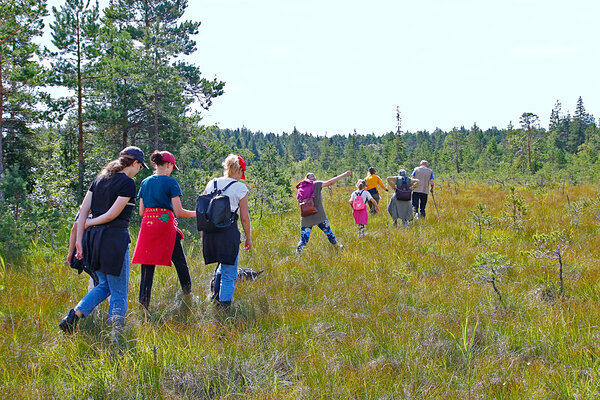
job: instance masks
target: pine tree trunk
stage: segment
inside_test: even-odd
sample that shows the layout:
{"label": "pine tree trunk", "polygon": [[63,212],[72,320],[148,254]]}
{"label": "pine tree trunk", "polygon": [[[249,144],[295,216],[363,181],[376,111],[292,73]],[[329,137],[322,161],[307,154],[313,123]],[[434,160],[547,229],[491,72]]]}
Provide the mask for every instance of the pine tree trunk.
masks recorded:
{"label": "pine tree trunk", "polygon": [[558,256],[559,266],[559,270],[560,288],[560,293],[562,296],[564,288],[563,281],[563,263],[562,258],[560,252],[559,252]]}
{"label": "pine tree trunk", "polygon": [[81,42],[79,28],[77,34],[77,90],[78,104],[77,108],[78,130],[78,194],[79,198],[77,202],[81,202],[83,198],[84,186],[84,136],[83,127],[82,104],[82,85],[81,62],[81,47],[80,49]]}
{"label": "pine tree trunk", "polygon": [[158,92],[157,88],[155,88],[154,93],[154,150],[158,150],[159,131],[158,128]]}
{"label": "pine tree trunk", "polygon": [[123,129],[122,140],[122,148],[123,148],[127,147],[128,133],[128,127],[126,124]]}
{"label": "pine tree trunk", "polygon": [[[0,181],[2,178],[4,170],[3,149],[3,120],[4,94],[4,89],[2,81],[3,75],[3,60],[0,52]],[[4,198],[2,191],[0,191],[0,201]]]}

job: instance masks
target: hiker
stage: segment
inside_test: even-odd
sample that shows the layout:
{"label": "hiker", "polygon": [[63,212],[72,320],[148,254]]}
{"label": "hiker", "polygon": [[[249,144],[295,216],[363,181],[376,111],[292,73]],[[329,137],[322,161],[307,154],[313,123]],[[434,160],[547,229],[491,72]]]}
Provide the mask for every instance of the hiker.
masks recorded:
{"label": "hiker", "polygon": [[155,170],[153,175],[143,180],[138,194],[139,200],[139,214],[143,217],[136,245],[133,256],[132,263],[141,264],[141,273],[139,295],[139,301],[144,308],[148,310],[150,302],[154,274],[156,265],[170,266],[172,261],[175,268],[184,295],[190,295],[192,283],[182,243],[183,233],[177,226],[176,218],[196,218],[196,212],[183,208],[181,201],[182,192],[177,180],[170,176],[174,170],[179,170],[174,155],[167,151],[154,151],[150,157],[151,163]]}
{"label": "hiker", "polygon": [[425,218],[426,214],[425,209],[427,202],[429,192],[433,193],[434,185],[434,180],[433,171],[428,167],[428,163],[426,160],[422,160],[419,167],[416,167],[412,173],[412,177],[418,179],[419,183],[413,191],[412,196],[412,203],[414,215],[417,219],[420,217]]}
{"label": "hiker", "polygon": [[[122,150],[118,159],[112,161],[105,166],[90,186],[81,205],[76,235],[76,258],[84,261],[86,266],[96,272],[100,281],[62,320],[59,325],[60,329],[67,333],[73,332],[79,320],[90,314],[96,306],[110,296],[110,305],[108,315],[109,324],[113,326],[114,339],[118,340],[118,334],[124,323],[127,306],[129,271],[129,256],[128,251],[130,240],[128,229],[136,195],[135,182],[132,178],[143,168],[147,168],[142,150],[133,145]],[[91,211],[93,218],[87,218]]]}
{"label": "hiker", "polygon": [[[367,184],[366,189],[372,196],[375,202],[379,203],[380,197],[377,187],[380,186],[383,190],[388,191],[380,177],[376,174],[376,170],[372,167],[368,168],[369,175],[365,179]],[[369,202],[370,212],[375,215],[378,211],[373,205],[373,203]]]}
{"label": "hiker", "polygon": [[70,231],[69,242],[68,250],[66,260],[67,264],[72,268],[78,271],[78,275],[85,271],[89,275],[88,288],[88,292],[92,290],[98,283],[98,278],[96,273],[92,270],[86,267],[83,261],[76,258],[76,251],[75,246],[77,231],[77,220],[79,217],[79,211],[75,218],[74,222]]}
{"label": "hiker", "polygon": [[235,289],[235,284],[238,274],[240,235],[237,223],[238,216],[238,210],[245,236],[244,250],[249,250],[252,246],[250,220],[248,206],[248,187],[239,180],[245,179],[246,164],[244,158],[231,153],[222,163],[224,170],[223,177],[215,178],[207,183],[204,194],[213,193],[216,184],[217,189],[223,191],[222,194],[229,197],[231,212],[235,213],[234,222],[230,227],[222,231],[212,232],[203,232],[202,243],[203,256],[205,264],[219,263],[215,274],[216,276],[215,299],[218,305],[226,309],[230,307]]}
{"label": "hiker", "polygon": [[407,191],[405,200],[398,199],[396,194],[393,195],[389,202],[387,210],[393,220],[393,225],[396,226],[399,218],[405,227],[413,220],[413,214],[411,206],[411,196],[410,192],[418,185],[419,181],[415,178],[409,177],[404,169],[400,169],[398,175],[399,176],[391,176],[386,179],[389,187],[395,192],[398,190],[403,190]]}
{"label": "hiker", "polygon": [[326,181],[317,181],[315,175],[311,173],[306,174],[306,179],[314,182],[313,192],[314,204],[316,212],[310,215],[305,216],[301,216],[301,238],[296,248],[296,252],[299,256],[307,244],[309,240],[311,232],[313,226],[317,225],[326,235],[330,243],[339,249],[344,247],[338,242],[332,231],[323,206],[322,193],[322,188],[333,185],[342,178],[351,176],[351,171],[347,171],[342,174],[330,179]]}
{"label": "hiker", "polygon": [[367,202],[371,202],[378,213],[380,211],[377,203],[369,192],[365,190],[367,184],[364,179],[359,179],[356,185],[357,191],[354,191],[351,196],[349,201],[352,209],[355,222],[358,226],[359,238],[364,236],[366,226],[368,222],[368,213],[366,205]]}

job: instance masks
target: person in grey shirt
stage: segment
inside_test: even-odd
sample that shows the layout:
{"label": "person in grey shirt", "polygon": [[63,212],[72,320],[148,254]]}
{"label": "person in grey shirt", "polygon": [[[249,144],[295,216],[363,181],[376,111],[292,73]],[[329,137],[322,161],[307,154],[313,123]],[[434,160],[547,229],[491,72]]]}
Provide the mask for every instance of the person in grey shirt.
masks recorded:
{"label": "person in grey shirt", "polygon": [[412,193],[412,204],[414,213],[416,218],[420,217],[424,218],[426,215],[425,209],[427,202],[429,192],[433,193],[434,181],[433,171],[430,169],[426,160],[422,160],[419,167],[415,168],[412,174],[412,177],[419,180],[419,183]]}
{"label": "person in grey shirt", "polygon": [[326,235],[329,241],[337,248],[344,248],[337,240],[332,231],[323,206],[322,193],[322,188],[334,185],[337,182],[342,178],[351,176],[351,171],[347,171],[326,181],[318,181],[313,173],[308,173],[306,176],[307,179],[314,181],[314,203],[317,213],[302,217],[301,218],[301,238],[296,248],[296,253],[301,254],[303,249],[307,244],[309,240],[311,232],[313,226],[317,225]]}

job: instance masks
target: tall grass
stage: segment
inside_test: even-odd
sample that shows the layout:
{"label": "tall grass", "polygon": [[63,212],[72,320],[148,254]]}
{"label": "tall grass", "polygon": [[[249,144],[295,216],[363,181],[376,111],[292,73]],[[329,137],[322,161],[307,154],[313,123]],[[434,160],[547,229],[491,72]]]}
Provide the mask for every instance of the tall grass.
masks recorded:
{"label": "tall grass", "polygon": [[[36,243],[25,265],[6,265],[0,293],[0,397],[5,398],[201,398],[313,399],[318,398],[430,399],[449,398],[600,398],[599,310],[600,290],[597,262],[600,242],[594,208],[582,209],[574,226],[565,205],[568,201],[559,188],[516,189],[528,205],[527,219],[519,230],[497,222],[480,238],[471,222],[471,210],[481,203],[489,214],[500,219],[508,189],[481,185],[450,187],[443,184],[436,189],[439,218],[431,205],[427,219],[416,221],[407,229],[393,227],[383,205],[381,214],[370,218],[365,237],[359,239],[348,202],[352,188],[339,188],[324,192],[324,202],[333,231],[346,248],[337,251],[316,228],[301,258],[294,253],[299,236],[299,216],[295,213],[265,218],[254,226],[252,252],[241,252],[240,266],[266,270],[256,282],[238,282],[232,311],[221,313],[205,299],[213,266],[204,266],[198,245],[186,245],[194,287],[192,301],[183,297],[173,268],[157,267],[148,321],[136,301],[140,268],[132,266],[127,324],[120,346],[111,344],[106,303],[82,322],[74,336],[63,335],[56,327],[61,317],[85,294],[87,282],[63,264],[64,256]],[[521,254],[534,248],[533,235],[560,229],[572,231],[573,241],[565,255],[564,297],[544,295],[558,288],[555,268]],[[496,252],[507,255],[511,265],[499,285],[504,301],[500,305],[489,288],[473,282],[471,265],[480,252]],[[567,188],[571,201],[595,196],[595,187]]]}

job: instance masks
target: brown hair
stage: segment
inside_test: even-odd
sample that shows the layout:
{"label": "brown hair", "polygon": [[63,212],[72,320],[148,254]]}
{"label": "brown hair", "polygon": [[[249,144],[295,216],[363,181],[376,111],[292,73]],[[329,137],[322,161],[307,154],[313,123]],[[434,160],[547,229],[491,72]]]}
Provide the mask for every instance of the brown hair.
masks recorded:
{"label": "brown hair", "polygon": [[366,185],[366,180],[362,179],[360,179],[357,181],[356,188],[360,190],[365,188],[367,184]]}
{"label": "brown hair", "polygon": [[167,163],[167,161],[164,161],[163,158],[162,154],[160,151],[156,150],[151,154],[150,159],[150,160],[153,164],[158,165],[162,165]]}
{"label": "brown hair", "polygon": [[132,165],[136,160],[132,158],[122,156],[117,159],[110,162],[102,169],[98,176],[101,179],[111,179],[115,174]]}

